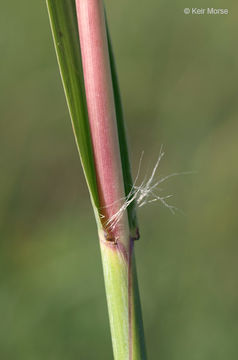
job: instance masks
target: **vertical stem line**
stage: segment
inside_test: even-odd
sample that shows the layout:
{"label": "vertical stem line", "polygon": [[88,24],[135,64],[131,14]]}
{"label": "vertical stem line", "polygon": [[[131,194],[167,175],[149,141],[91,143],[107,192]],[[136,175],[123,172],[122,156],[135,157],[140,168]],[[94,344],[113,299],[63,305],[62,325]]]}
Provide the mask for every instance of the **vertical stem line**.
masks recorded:
{"label": "vertical stem line", "polygon": [[[108,231],[110,240],[116,240],[120,238],[122,233],[128,233],[128,224],[127,215],[125,212],[122,219],[113,229],[108,230],[105,225],[110,218],[121,208],[125,194],[120,154],[113,89],[111,74],[109,54],[103,2],[102,0],[76,0],[78,23],[81,51],[88,112],[92,141],[98,188],[100,204],[100,211],[103,216],[104,228]],[[129,237],[123,235],[124,246],[129,250]]]}
{"label": "vertical stem line", "polygon": [[133,290],[133,286],[132,288],[133,283],[132,274],[133,276],[132,269],[132,257],[134,245],[133,239],[130,239],[130,248],[128,266],[128,319],[129,327],[128,331],[129,343],[129,360],[132,360],[133,352],[132,340],[133,336],[132,329],[132,309],[133,303],[132,305],[133,296],[132,292]]}
{"label": "vertical stem line", "polygon": [[130,318],[131,336],[131,356],[130,360],[146,360],[147,356],[146,355],[146,351],[144,331],[143,324],[141,307],[139,290],[137,276],[136,263],[135,259],[134,246],[131,255],[131,267],[130,271],[131,281],[131,293],[129,307],[131,314]]}

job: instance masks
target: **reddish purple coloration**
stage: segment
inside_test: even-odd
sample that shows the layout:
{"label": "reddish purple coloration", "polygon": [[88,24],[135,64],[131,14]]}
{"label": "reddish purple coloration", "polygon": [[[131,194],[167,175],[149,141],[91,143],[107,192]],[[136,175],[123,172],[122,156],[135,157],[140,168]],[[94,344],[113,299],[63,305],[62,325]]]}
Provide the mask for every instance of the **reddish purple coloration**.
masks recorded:
{"label": "reddish purple coloration", "polygon": [[[103,220],[104,224],[119,210],[122,204],[122,198],[125,196],[117,131],[116,117],[108,50],[107,37],[105,23],[103,3],[101,0],[76,0],[79,33],[83,67],[88,112],[97,178],[101,212],[104,217]],[[122,235],[128,233],[126,215],[113,229],[109,231],[109,236],[112,241],[118,239]],[[125,242],[129,242],[129,238]]]}

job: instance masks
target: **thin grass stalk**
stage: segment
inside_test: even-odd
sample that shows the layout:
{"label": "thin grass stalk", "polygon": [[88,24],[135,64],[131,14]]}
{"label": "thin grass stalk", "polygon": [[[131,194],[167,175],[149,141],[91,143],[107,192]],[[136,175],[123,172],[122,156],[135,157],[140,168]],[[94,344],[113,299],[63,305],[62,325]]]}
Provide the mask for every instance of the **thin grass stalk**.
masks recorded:
{"label": "thin grass stalk", "polygon": [[102,0],[76,0],[79,32],[87,104],[94,156],[101,211],[103,217],[102,226],[99,230],[99,234],[108,306],[114,354],[115,360],[138,359],[145,359],[145,349],[138,289],[134,256],[134,240],[130,235],[127,212],[123,214],[120,220],[113,228],[108,228],[107,224],[110,219],[122,207],[125,193],[117,128],[116,115],[107,36],[103,4]]}
{"label": "thin grass stalk", "polygon": [[126,238],[129,230],[128,226],[127,213],[123,214],[122,221],[112,229],[107,228],[106,224],[111,217],[121,208],[125,194],[118,138],[114,97],[112,83],[106,31],[103,4],[101,0],[76,0],[79,32],[83,70],[84,81],[86,93],[87,105],[93,150],[100,204],[100,211],[104,225],[104,229],[107,233],[108,239],[114,241],[118,238],[123,236],[123,242],[127,252],[129,251],[129,242]]}

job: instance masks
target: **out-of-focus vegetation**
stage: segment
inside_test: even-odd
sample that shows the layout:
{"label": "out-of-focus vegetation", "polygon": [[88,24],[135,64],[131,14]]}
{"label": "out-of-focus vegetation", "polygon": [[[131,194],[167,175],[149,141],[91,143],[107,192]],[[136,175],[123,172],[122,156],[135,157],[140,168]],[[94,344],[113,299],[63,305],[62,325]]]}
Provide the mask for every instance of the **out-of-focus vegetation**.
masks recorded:
{"label": "out-of-focus vegetation", "polygon": [[[184,15],[183,10],[189,4],[184,1],[123,1],[116,2],[107,1],[108,15],[117,63],[128,130],[134,175],[137,169],[141,151],[146,151],[141,172],[142,178],[155,162],[162,143],[167,154],[160,168],[161,176],[177,171],[196,171],[196,174],[173,178],[163,185],[163,193],[176,194],[170,201],[183,211],[174,216],[165,208],[156,203],[139,211],[141,240],[136,243],[143,310],[149,358],[168,360],[235,360],[238,356],[238,290],[237,283],[238,225],[237,218],[238,172],[237,162],[238,148],[238,73],[237,22],[238,6],[234,0],[212,2],[194,1],[189,6],[203,7],[212,6],[229,8],[230,14],[226,16],[198,16]],[[51,37],[45,3],[24,1],[18,2],[2,2],[0,18],[1,63],[0,184],[0,231],[1,243],[0,268],[0,358],[4,360],[38,360],[111,359],[112,357],[100,256],[94,219],[73,136],[59,75]]]}

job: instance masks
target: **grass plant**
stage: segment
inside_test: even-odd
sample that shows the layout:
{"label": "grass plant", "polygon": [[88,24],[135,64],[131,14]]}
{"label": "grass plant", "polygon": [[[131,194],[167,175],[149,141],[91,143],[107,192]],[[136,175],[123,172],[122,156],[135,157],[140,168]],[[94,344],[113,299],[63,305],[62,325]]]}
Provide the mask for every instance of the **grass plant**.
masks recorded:
{"label": "grass plant", "polygon": [[[120,95],[111,43],[105,17],[104,5],[102,0],[47,0],[49,14],[54,42],[61,75],[76,141],[91,199],[97,224],[102,258],[114,356],[115,360],[135,360],[146,359],[144,336],[135,262],[134,245],[139,236],[136,215],[136,205],[134,199],[130,200],[133,188]],[[126,200],[128,206],[124,206]]]}

